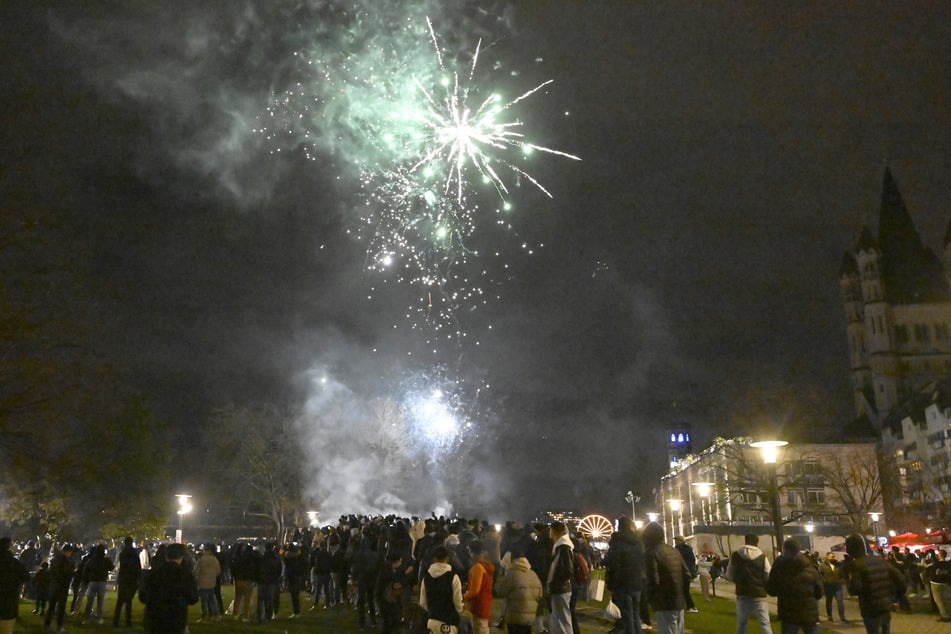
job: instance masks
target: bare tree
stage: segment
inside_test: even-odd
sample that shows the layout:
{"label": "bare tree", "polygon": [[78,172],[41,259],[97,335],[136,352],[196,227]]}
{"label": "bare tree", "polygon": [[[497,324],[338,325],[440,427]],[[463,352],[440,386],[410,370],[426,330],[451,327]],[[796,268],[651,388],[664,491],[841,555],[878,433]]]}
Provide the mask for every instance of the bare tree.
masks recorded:
{"label": "bare tree", "polygon": [[845,448],[834,455],[825,454],[819,461],[818,473],[826,486],[834,492],[847,516],[851,527],[858,530],[868,531],[871,511],[882,508],[883,496],[883,483],[880,474],[879,461],[874,453],[867,450],[867,446],[858,445],[853,448]]}
{"label": "bare tree", "polygon": [[219,498],[233,501],[231,510],[239,510],[246,516],[266,518],[279,538],[287,526],[303,515],[302,474],[303,458],[294,417],[274,407],[250,407],[241,409],[229,408],[216,412],[209,427],[209,476]]}

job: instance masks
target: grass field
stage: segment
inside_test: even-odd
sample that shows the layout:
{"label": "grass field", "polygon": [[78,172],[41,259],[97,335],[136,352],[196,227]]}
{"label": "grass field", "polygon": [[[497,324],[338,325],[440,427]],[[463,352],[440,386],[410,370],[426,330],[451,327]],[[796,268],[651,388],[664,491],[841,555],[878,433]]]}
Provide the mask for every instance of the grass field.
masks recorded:
{"label": "grass field", "polygon": [[[280,597],[279,618],[266,625],[240,622],[229,616],[224,616],[221,622],[199,623],[200,609],[197,605],[191,607],[189,613],[189,634],[221,634],[229,632],[256,632],[280,634],[321,634],[359,632],[355,610],[348,606],[310,611],[309,595],[301,594],[302,614],[298,619],[289,619],[290,601],[286,593]],[[735,634],[735,603],[721,597],[706,603],[694,595],[700,613],[686,614],[686,630],[695,634]],[[601,634],[609,631],[614,623],[603,615],[604,603],[585,602],[579,604],[580,623],[583,634]],[[104,624],[82,624],[82,616],[67,615],[66,632],[89,632],[113,630],[112,619],[115,603],[115,592],[109,591],[103,612]],[[31,613],[34,606],[31,602],[21,601],[20,616],[15,631],[30,633],[43,632],[42,617]],[[133,631],[141,632],[142,607],[136,598],[133,605]],[[226,586],[222,589],[225,605],[233,599],[233,586]],[[501,615],[502,603],[496,600],[495,613]],[[773,621],[773,633],[780,634],[779,622]],[[748,630],[752,634],[759,634],[754,622]],[[131,631],[123,627],[116,631]],[[821,634],[830,634],[824,628]]]}

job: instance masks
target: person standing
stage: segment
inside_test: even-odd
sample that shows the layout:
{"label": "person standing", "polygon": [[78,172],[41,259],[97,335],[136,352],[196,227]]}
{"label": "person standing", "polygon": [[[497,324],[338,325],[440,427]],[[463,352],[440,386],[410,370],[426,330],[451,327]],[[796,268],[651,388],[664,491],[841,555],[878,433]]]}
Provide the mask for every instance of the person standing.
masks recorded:
{"label": "person standing", "polygon": [[783,542],[781,555],[776,561],[768,577],[766,588],[769,595],[778,597],[778,613],[782,626],[782,634],[795,634],[801,629],[804,634],[818,634],[819,628],[818,600],[823,596],[822,581],[818,571],[809,558],[801,553],[798,542],[790,538]]}
{"label": "person standing", "polygon": [[492,609],[493,581],[495,569],[482,542],[477,540],[468,543],[468,551],[473,563],[469,571],[467,588],[463,598],[467,609],[471,613],[473,630],[474,634],[489,634],[489,621]]}
{"label": "person standing", "polygon": [[611,537],[607,553],[604,559],[604,565],[606,569],[606,587],[611,592],[612,600],[620,609],[622,630],[626,634],[640,634],[642,630],[639,614],[640,597],[644,587],[644,547],[640,537],[635,531],[630,518],[623,516],[618,519],[618,530]]}
{"label": "person standing", "polygon": [[691,580],[683,558],[677,550],[664,542],[664,530],[657,522],[651,522],[643,529],[643,539],[645,551],[645,588],[651,608],[655,611],[656,631],[660,634],[684,634],[684,586]]}
{"label": "person standing", "polygon": [[493,589],[494,595],[505,599],[504,615],[508,634],[531,634],[532,628],[543,592],[541,581],[533,570],[520,545],[514,545],[509,550],[510,564],[505,573],[499,577]]}
{"label": "person standing", "polygon": [[33,577],[32,584],[34,589],[36,602],[33,614],[44,616],[47,605],[49,593],[49,562],[43,561]]}
{"label": "person standing", "polygon": [[819,567],[819,571],[822,578],[828,622],[834,622],[833,613],[833,599],[836,603],[840,620],[843,624],[848,622],[845,616],[844,595],[844,577],[842,569],[843,564],[839,563],[833,553],[829,552]]}
{"label": "person standing", "polygon": [[[698,575],[697,560],[693,548],[687,544],[684,537],[679,535],[675,537],[675,549],[680,553],[684,560],[687,571],[690,576],[690,580],[696,579]],[[684,585],[684,595],[686,611],[692,613],[698,612],[691,595],[690,588],[690,582]]]}
{"label": "person standing", "polygon": [[132,627],[132,601],[137,591],[141,575],[141,561],[139,552],[134,546],[134,541],[130,535],[123,540],[123,548],[118,555],[118,568],[116,576],[117,590],[117,596],[113,620],[113,627],[119,627],[121,613],[124,607],[125,613],[125,627]]}
{"label": "person standing", "polygon": [[758,537],[754,534],[747,534],[744,539],[746,544],[731,554],[724,577],[735,584],[737,626],[737,634],[745,634],[749,617],[753,616],[759,623],[761,634],[772,634],[767,600],[766,583],[771,568],[769,560],[758,547]]}
{"label": "person standing", "polygon": [[386,555],[385,563],[378,577],[376,589],[376,604],[380,612],[382,623],[381,634],[397,634],[400,630],[400,624],[402,612],[403,595],[406,589],[407,576],[402,565],[403,556],[400,551],[393,550]]}
{"label": "person standing", "polygon": [[282,562],[276,551],[275,543],[265,543],[263,556],[256,561],[256,575],[255,580],[257,587],[257,619],[259,623],[267,623],[277,616],[280,582],[283,567]]}
{"label": "person standing", "polygon": [[906,582],[902,574],[880,557],[869,557],[864,536],[853,534],[846,537],[846,550],[850,558],[845,567],[846,582],[850,595],[858,595],[860,611],[867,634],[889,634],[890,628],[892,602],[899,592],[904,592]]}
{"label": "person standing", "polygon": [[60,547],[59,551],[55,553],[50,565],[50,579],[49,602],[43,628],[50,630],[54,613],[56,614],[58,632],[64,632],[65,613],[69,590],[75,573],[75,568],[72,558],[74,548],[70,543],[65,543]]}
{"label": "person standing", "polygon": [[312,603],[311,610],[316,610],[322,592],[324,596],[324,609],[330,608],[335,605],[336,600],[333,581],[333,556],[328,550],[328,544],[324,540],[312,553],[310,559],[312,578]]}
{"label": "person standing", "polygon": [[30,580],[30,574],[26,567],[11,552],[12,541],[9,536],[0,537],[0,634],[12,634],[18,614],[19,601],[21,590],[24,584]]}
{"label": "person standing", "polygon": [[144,623],[146,631],[152,634],[182,634],[186,631],[188,606],[199,602],[198,589],[194,575],[182,565],[186,554],[184,545],[179,543],[170,543],[165,550],[165,561],[158,566],[154,560],[152,569],[143,574],[139,594],[139,601],[145,606]]}
{"label": "person standing", "polygon": [[376,627],[376,611],[374,591],[380,568],[380,563],[377,552],[373,547],[375,538],[368,530],[361,538],[352,566],[357,589],[357,606],[359,626],[362,630],[366,628],[368,613],[371,626]]}
{"label": "person standing", "polygon": [[257,555],[250,544],[241,542],[236,546],[230,566],[234,583],[235,594],[233,612],[235,619],[239,619],[243,622],[249,622],[251,601],[254,593],[254,580],[256,576],[257,560]]}
{"label": "person standing", "polygon": [[201,621],[212,620],[221,620],[214,592],[217,580],[221,573],[220,563],[215,555],[215,546],[207,543],[203,548],[201,556],[196,560],[194,571],[200,603],[201,613]]}
{"label": "person standing", "polygon": [[301,608],[300,597],[308,567],[307,558],[303,555],[299,546],[295,543],[289,546],[283,555],[284,569],[284,575],[287,591],[291,602],[292,614],[288,617],[292,619],[300,617]]}
{"label": "person standing", "polygon": [[420,588],[419,604],[428,614],[427,627],[429,632],[437,632],[443,634],[458,634],[460,619],[464,607],[461,582],[449,563],[450,556],[449,549],[442,545],[433,548],[431,556],[432,564],[424,571]]}
{"label": "person standing", "polygon": [[550,563],[547,574],[547,588],[550,599],[550,606],[551,610],[549,630],[550,634],[572,634],[571,616],[570,609],[571,584],[574,574],[574,565],[573,546],[564,522],[556,521],[551,524],[549,533],[553,543]]}
{"label": "person standing", "polygon": [[93,604],[95,600],[95,618],[98,624],[103,624],[103,606],[105,599],[107,582],[110,573],[115,567],[113,561],[107,556],[105,544],[97,544],[93,547],[91,556],[83,568],[83,581],[86,585],[86,605],[84,623],[91,621],[93,617]]}

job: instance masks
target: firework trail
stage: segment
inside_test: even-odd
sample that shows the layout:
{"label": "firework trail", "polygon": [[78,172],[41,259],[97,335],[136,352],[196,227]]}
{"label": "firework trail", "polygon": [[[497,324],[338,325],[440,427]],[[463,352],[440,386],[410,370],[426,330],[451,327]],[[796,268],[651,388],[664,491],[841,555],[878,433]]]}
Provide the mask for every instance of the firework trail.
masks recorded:
{"label": "firework trail", "polygon": [[527,170],[527,163],[539,152],[575,160],[581,159],[530,140],[517,113],[519,107],[551,84],[549,79],[507,100],[494,88],[501,63],[484,72],[479,62],[487,50],[479,39],[468,54],[462,45],[448,45],[439,37],[428,15],[420,16],[398,3],[335,10],[315,33],[313,46],[296,54],[301,80],[276,97],[259,127],[277,150],[299,146],[310,160],[321,161],[339,159],[356,168],[362,201],[349,231],[366,244],[366,268],[384,282],[407,284],[418,290],[407,314],[414,325],[428,324],[438,339],[463,339],[457,315],[498,297],[490,288],[499,282],[496,270],[507,271],[506,263],[488,264],[484,250],[495,260],[504,259],[505,248],[481,250],[472,246],[476,233],[502,229],[517,239],[509,218],[514,190],[524,181],[551,198],[551,192]]}

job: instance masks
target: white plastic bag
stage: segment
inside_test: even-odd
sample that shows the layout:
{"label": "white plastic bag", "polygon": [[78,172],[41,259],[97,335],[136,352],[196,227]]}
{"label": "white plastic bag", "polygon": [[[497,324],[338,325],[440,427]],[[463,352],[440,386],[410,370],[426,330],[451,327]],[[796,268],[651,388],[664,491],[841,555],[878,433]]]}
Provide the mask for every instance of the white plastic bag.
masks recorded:
{"label": "white plastic bag", "polygon": [[605,583],[603,579],[598,579],[592,578],[589,583],[588,588],[588,601],[599,601],[603,600],[604,596]]}

